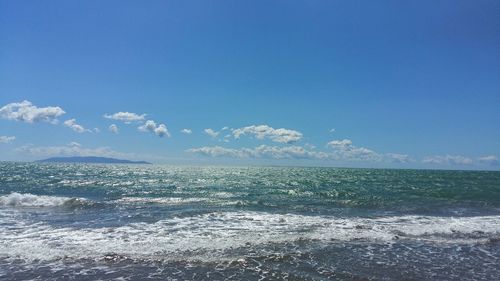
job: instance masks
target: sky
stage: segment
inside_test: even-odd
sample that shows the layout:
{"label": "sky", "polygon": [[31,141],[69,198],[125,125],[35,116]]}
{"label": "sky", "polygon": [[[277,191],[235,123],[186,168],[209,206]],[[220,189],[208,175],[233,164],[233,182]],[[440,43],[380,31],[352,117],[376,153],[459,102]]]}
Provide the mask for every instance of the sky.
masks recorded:
{"label": "sky", "polygon": [[243,165],[276,165],[500,170],[500,2],[496,1],[180,1],[32,1],[2,0],[0,4],[0,161],[29,161],[55,156],[102,156],[149,161],[160,164]]}

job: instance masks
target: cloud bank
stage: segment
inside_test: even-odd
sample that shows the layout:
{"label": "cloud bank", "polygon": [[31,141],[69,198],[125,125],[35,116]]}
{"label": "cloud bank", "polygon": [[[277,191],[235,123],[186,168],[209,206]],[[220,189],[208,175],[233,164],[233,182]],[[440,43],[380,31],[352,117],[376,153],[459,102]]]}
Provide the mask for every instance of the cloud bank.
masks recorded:
{"label": "cloud bank", "polygon": [[353,145],[351,140],[336,140],[328,142],[327,147],[332,148],[332,151],[317,151],[314,146],[306,145],[305,147],[293,145],[289,146],[277,146],[261,145],[254,148],[227,148],[219,146],[207,146],[196,148],[188,149],[187,152],[204,156],[215,157],[248,158],[290,159],[303,159],[333,161],[352,161],[375,162],[380,162],[384,161],[388,162],[407,163],[411,162],[410,156],[404,154],[390,153],[383,155],[369,149],[361,147],[357,147]]}
{"label": "cloud bank", "polygon": [[212,157],[222,157],[245,158],[262,158],[285,159],[323,159],[327,157],[327,155],[321,152],[309,151],[302,147],[298,146],[292,146],[282,147],[262,145],[255,148],[244,148],[238,149],[226,148],[218,146],[194,148],[187,150],[188,152]]}

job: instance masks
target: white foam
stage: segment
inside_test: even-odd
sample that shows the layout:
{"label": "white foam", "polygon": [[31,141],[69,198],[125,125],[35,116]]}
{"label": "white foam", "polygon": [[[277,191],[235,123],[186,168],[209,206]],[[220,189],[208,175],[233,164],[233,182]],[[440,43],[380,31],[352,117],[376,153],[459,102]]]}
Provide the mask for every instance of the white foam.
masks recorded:
{"label": "white foam", "polygon": [[[216,212],[189,217],[164,219],[155,223],[133,223],[118,227],[88,228],[60,228],[41,223],[21,221],[10,215],[0,216],[3,224],[13,226],[0,228],[0,257],[45,260],[56,260],[62,258],[101,258],[105,255],[111,253],[132,258],[175,259],[219,259],[224,258],[228,250],[255,245],[293,241],[301,239],[312,239],[324,244],[356,240],[362,240],[376,243],[394,241],[396,234],[402,239],[418,240],[435,243],[475,243],[488,241],[488,237],[498,237],[500,233],[500,216],[462,217],[458,218],[423,216],[407,216],[376,218],[345,218],[310,216],[291,214],[273,214],[262,212]],[[481,231],[480,237],[469,235]]]}
{"label": "white foam", "polygon": [[[8,195],[0,196],[0,206],[21,207],[51,207],[62,206],[75,200],[75,198],[64,197],[52,196],[44,196],[29,194],[30,193],[22,194],[14,192]],[[82,198],[77,200],[83,200]]]}

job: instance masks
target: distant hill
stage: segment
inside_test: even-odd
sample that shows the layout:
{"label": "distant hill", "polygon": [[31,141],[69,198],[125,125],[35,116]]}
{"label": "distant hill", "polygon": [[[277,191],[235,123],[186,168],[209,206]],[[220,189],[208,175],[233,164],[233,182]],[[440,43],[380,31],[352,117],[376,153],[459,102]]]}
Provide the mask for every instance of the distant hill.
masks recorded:
{"label": "distant hill", "polygon": [[87,156],[89,157],[80,157],[74,156],[76,157],[53,157],[41,160],[35,161],[41,163],[99,163],[122,164],[152,164],[145,161],[134,161],[118,159],[113,158],[101,157]]}

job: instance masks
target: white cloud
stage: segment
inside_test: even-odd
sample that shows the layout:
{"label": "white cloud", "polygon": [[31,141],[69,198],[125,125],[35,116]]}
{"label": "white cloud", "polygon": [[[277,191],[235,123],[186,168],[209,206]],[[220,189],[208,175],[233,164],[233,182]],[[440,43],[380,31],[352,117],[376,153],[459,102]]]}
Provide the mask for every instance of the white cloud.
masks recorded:
{"label": "white cloud", "polygon": [[397,163],[408,163],[412,161],[412,160],[409,155],[403,154],[391,153],[387,153],[385,156],[389,161]]}
{"label": "white cloud", "polygon": [[500,164],[500,162],[496,156],[492,155],[488,156],[486,156],[478,158],[479,162],[481,163],[490,165],[495,166]]}
{"label": "white cloud", "polygon": [[105,114],[104,117],[108,119],[117,120],[122,121],[128,123],[140,121],[144,121],[145,119],[146,114],[142,114],[140,115],[135,113],[127,112],[116,112],[118,113],[110,114]]}
{"label": "white cloud", "polygon": [[14,136],[0,136],[0,143],[10,143],[16,139],[16,137]]}
{"label": "white cloud", "polygon": [[331,147],[334,151],[333,153],[334,157],[333,158],[345,160],[356,161],[382,161],[382,156],[374,151],[363,147],[357,147],[353,145],[351,140],[347,139],[342,140],[333,140],[327,143],[327,147]]}
{"label": "white cloud", "polygon": [[57,123],[57,117],[58,117],[66,113],[63,109],[57,106],[42,107],[38,107],[34,105],[30,102],[26,100],[18,103],[11,103],[4,106],[0,110],[0,118],[4,119],[20,121],[30,123],[38,122],[41,121],[53,123]]}
{"label": "white cloud", "polygon": [[432,164],[443,164],[462,165],[472,165],[474,161],[470,158],[459,155],[445,155],[443,156],[431,156],[424,158],[423,163]]}
{"label": "white cloud", "polygon": [[71,119],[64,121],[63,125],[70,128],[74,131],[80,133],[89,132],[93,132],[90,130],[86,129],[82,126],[76,123],[76,119]]}
{"label": "white cloud", "polygon": [[96,127],[96,128],[93,129],[93,132],[98,133],[100,133],[100,129]]}
{"label": "white cloud", "polygon": [[148,132],[148,131],[153,133],[160,137],[161,137],[165,136],[170,137],[170,133],[169,133],[167,128],[166,125],[162,124],[157,125],[153,120],[148,120],[142,125],[138,127],[139,130],[144,132]]}
{"label": "white cloud", "polygon": [[204,132],[213,138],[216,138],[219,134],[219,132],[217,132],[210,128],[206,128],[208,129],[204,129]]}
{"label": "white cloud", "polygon": [[160,137],[161,137],[165,136],[170,137],[170,135],[167,128],[164,124],[160,124],[154,131],[154,133]]}
{"label": "white cloud", "polygon": [[333,133],[337,130],[333,128],[328,131],[331,133]]}
{"label": "white cloud", "polygon": [[115,134],[118,134],[119,133],[119,129],[117,125],[115,124],[111,124],[108,128],[109,131]]}
{"label": "white cloud", "polygon": [[181,132],[185,134],[191,134],[192,132],[192,130],[190,129],[184,128],[186,129],[182,129]]}
{"label": "white cloud", "polygon": [[239,139],[243,135],[250,134],[248,135],[253,135],[258,139],[262,140],[263,139],[268,138],[275,142],[282,143],[293,143],[298,141],[304,136],[300,132],[293,130],[281,128],[275,129],[267,125],[254,125],[232,130],[233,135],[235,139]]}
{"label": "white cloud", "polygon": [[138,127],[139,130],[144,132],[148,132],[149,131],[153,133],[156,128],[156,122],[155,122],[152,120],[148,120],[142,125]]}

